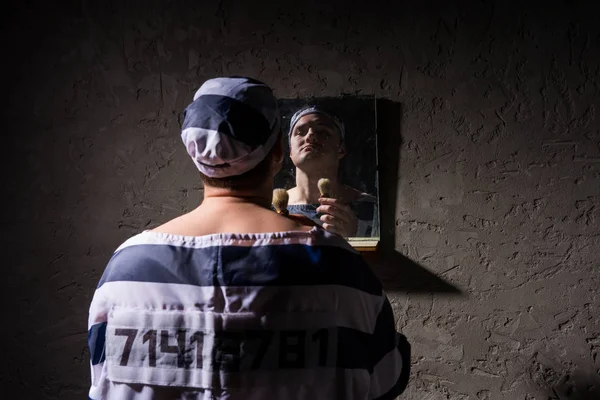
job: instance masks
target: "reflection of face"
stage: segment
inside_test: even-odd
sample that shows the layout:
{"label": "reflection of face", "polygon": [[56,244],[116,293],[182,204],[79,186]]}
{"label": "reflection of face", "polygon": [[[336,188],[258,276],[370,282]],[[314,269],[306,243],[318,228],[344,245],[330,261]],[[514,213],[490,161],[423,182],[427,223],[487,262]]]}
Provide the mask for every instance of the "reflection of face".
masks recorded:
{"label": "reflection of face", "polygon": [[294,126],[290,136],[290,155],[294,165],[299,166],[314,164],[325,166],[334,163],[336,164],[345,154],[342,143],[340,133],[335,124],[329,117],[316,113],[306,115],[300,118]]}

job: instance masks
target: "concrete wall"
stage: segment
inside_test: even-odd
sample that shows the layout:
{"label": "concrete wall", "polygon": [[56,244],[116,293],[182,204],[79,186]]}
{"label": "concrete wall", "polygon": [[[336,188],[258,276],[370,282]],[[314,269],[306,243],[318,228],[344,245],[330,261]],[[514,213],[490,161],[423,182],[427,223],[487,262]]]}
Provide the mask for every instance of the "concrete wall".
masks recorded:
{"label": "concrete wall", "polygon": [[[194,207],[202,197],[199,181],[179,139],[180,114],[201,82],[216,75],[245,74],[267,81],[281,97],[350,94],[375,94],[401,104],[397,117],[402,135],[397,203],[382,216],[395,230],[396,250],[462,292],[458,294],[410,292],[410,276],[403,283],[404,290],[390,290],[400,327],[414,343],[413,379],[404,398],[417,400],[578,399],[599,398],[600,304],[598,295],[600,235],[600,127],[596,114],[600,85],[600,29],[592,8],[573,1],[535,6],[501,1],[416,2],[350,2],[282,1],[237,2],[217,1],[74,2],[60,6],[20,2],[3,15],[3,108],[4,258],[1,387],[21,390],[20,398],[75,399],[86,395],[89,378],[86,332],[87,309],[96,283],[112,251],[127,237]],[[396,190],[396,180],[381,183],[383,190]],[[388,265],[402,281],[403,265]]]}

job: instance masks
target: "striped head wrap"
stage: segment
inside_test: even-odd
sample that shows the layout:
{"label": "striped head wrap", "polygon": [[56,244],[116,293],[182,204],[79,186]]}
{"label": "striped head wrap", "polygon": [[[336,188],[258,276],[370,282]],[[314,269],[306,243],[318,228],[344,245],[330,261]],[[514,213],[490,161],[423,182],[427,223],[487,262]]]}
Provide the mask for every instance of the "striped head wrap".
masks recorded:
{"label": "striped head wrap", "polygon": [[254,79],[243,77],[221,77],[208,80],[195,93],[193,101],[185,110],[181,136],[188,153],[201,173],[212,178],[224,178],[243,174],[257,166],[267,155],[275,143],[280,132],[280,117],[276,100],[271,89],[264,83]]}

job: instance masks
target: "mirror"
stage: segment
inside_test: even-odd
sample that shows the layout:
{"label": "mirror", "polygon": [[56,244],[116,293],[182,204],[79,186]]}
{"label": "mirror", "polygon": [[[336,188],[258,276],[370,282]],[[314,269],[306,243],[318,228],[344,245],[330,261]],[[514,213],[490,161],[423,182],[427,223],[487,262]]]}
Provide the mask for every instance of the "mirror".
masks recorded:
{"label": "mirror", "polygon": [[[341,121],[343,125],[343,137],[335,142],[336,150],[340,139],[343,144],[340,155],[337,178],[339,191],[344,192],[333,198],[344,197],[344,202],[348,204],[358,218],[358,226],[354,235],[346,237],[352,246],[361,251],[374,250],[379,240],[379,186],[377,170],[377,118],[376,99],[372,96],[343,96],[335,97],[289,99],[279,99],[278,103],[282,117],[282,129],[284,133],[286,153],[282,169],[275,179],[275,188],[283,188],[289,190],[296,187],[297,167],[300,174],[313,174],[297,157],[298,167],[294,164],[290,152],[291,146],[295,146],[298,155],[302,146],[289,137],[291,117],[299,110],[312,105]],[[308,204],[304,201],[295,204],[291,190],[289,212],[293,214],[304,214],[321,225],[320,215],[315,211],[319,204]],[[323,120],[330,120],[335,132],[339,132],[333,119],[323,116]],[[295,127],[300,129],[301,125],[301,120],[295,121]]]}

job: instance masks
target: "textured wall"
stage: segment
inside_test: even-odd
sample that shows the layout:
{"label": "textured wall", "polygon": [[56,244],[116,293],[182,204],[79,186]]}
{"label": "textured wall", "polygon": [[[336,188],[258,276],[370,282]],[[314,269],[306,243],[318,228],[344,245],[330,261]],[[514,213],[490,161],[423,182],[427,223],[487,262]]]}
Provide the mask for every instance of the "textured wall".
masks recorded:
{"label": "textured wall", "polygon": [[[112,251],[127,237],[195,206],[202,198],[198,180],[178,137],[180,113],[201,81],[216,75],[246,74],[268,81],[280,96],[374,94],[402,103],[398,200],[395,216],[390,212],[382,218],[396,220],[396,249],[460,289],[463,295],[391,293],[399,326],[414,341],[414,373],[406,399],[600,399],[599,251],[600,247],[600,128],[596,114],[600,85],[600,31],[593,10],[574,1],[538,7],[504,1],[410,2],[363,2],[351,7],[348,2],[276,1],[208,2],[77,2],[59,7],[23,1],[3,16],[4,137],[4,276],[0,379],[3,388],[19,388],[22,398],[75,399],[85,396],[89,377],[86,332],[87,309],[95,285]],[[383,189],[395,188],[396,182],[382,182]]]}

